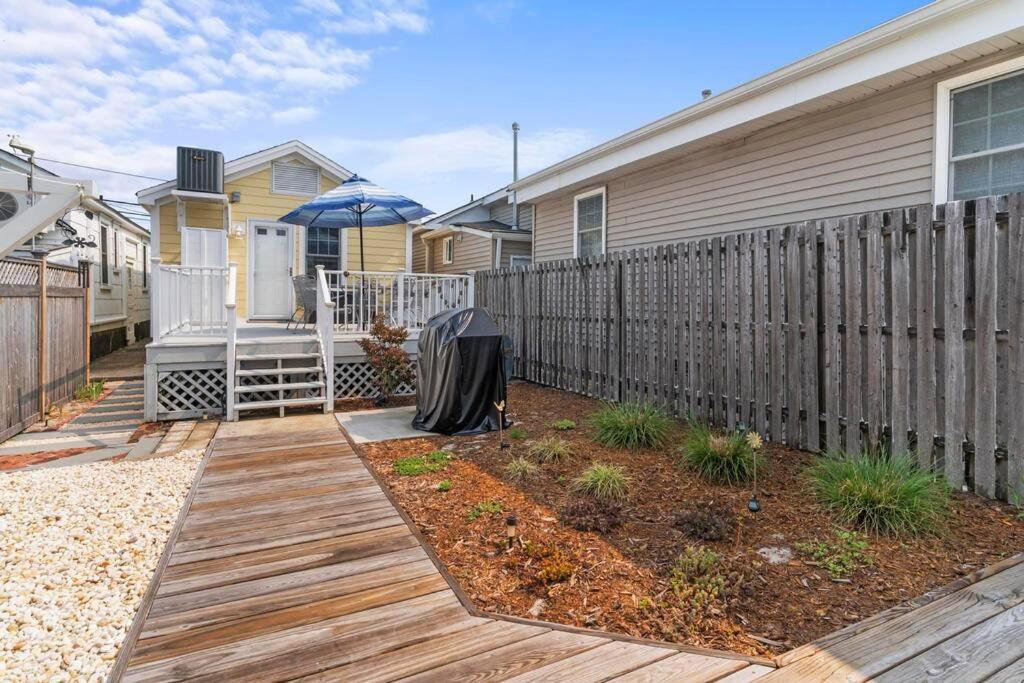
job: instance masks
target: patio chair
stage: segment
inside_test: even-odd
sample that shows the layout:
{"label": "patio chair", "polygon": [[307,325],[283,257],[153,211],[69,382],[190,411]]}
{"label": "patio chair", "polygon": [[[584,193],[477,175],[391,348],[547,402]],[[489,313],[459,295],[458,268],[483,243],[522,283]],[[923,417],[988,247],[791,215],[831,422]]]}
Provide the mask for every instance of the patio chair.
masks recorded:
{"label": "patio chair", "polygon": [[303,275],[292,277],[293,286],[295,294],[296,308],[286,326],[288,330],[294,322],[297,329],[300,322],[304,327],[315,320],[316,310],[316,279]]}

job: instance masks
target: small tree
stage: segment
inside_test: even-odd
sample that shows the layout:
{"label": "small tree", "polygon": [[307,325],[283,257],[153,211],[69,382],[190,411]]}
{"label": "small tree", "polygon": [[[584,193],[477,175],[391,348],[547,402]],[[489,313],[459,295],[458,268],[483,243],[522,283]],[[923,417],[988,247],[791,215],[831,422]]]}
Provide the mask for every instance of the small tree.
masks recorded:
{"label": "small tree", "polygon": [[383,315],[376,315],[373,320],[370,329],[370,337],[358,341],[374,371],[374,384],[378,392],[376,400],[378,405],[385,405],[400,385],[404,383],[411,384],[415,378],[409,362],[409,357],[402,347],[408,336],[408,331],[402,327],[388,325]]}

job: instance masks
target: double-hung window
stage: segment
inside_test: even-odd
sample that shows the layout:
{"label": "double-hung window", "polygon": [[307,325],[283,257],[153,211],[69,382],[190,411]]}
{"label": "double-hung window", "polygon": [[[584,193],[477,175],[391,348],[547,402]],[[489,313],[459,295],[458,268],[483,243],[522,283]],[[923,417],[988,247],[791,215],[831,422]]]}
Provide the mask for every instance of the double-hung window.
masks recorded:
{"label": "double-hung window", "polygon": [[332,228],[314,227],[307,227],[306,246],[306,272],[308,276],[314,274],[317,265],[323,265],[326,270],[341,270],[340,229]]}
{"label": "double-hung window", "polygon": [[454,260],[454,236],[450,236],[443,239],[442,246],[442,260],[444,264],[451,264]]}
{"label": "double-hung window", "polygon": [[109,230],[106,223],[101,222],[100,233],[100,267],[101,283],[105,285],[110,283],[109,271],[110,267],[109,260]]}
{"label": "double-hung window", "polygon": [[606,194],[603,187],[574,196],[574,256],[580,258],[605,254],[606,222]]}
{"label": "double-hung window", "polygon": [[1013,64],[1017,70],[1000,73],[1000,65],[974,74],[973,83],[971,73],[939,84],[938,117],[940,124],[948,122],[945,139],[939,139],[936,174],[936,200],[959,200],[1024,191],[1024,68],[1024,64]]}

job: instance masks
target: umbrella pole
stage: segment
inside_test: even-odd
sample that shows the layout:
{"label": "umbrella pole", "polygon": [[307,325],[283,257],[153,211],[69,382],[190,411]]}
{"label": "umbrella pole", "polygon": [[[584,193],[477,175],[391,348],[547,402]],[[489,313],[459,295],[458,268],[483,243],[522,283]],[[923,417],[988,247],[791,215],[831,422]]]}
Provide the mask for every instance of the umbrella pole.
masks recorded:
{"label": "umbrella pole", "polygon": [[364,243],[363,224],[363,215],[361,211],[358,214],[358,225],[360,240],[360,250],[361,270],[365,271]]}

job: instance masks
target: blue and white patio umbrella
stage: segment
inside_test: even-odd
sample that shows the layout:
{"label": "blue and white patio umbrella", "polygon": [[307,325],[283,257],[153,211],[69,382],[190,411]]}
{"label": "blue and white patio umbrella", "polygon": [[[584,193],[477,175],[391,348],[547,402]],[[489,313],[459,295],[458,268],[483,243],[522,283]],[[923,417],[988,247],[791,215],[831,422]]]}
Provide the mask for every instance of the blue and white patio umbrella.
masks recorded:
{"label": "blue and white patio umbrella", "polygon": [[298,207],[278,220],[283,222],[311,227],[344,229],[358,227],[360,232],[360,268],[365,271],[363,228],[387,226],[405,223],[430,215],[431,211],[411,199],[375,184],[357,175],[353,175],[335,188]]}

